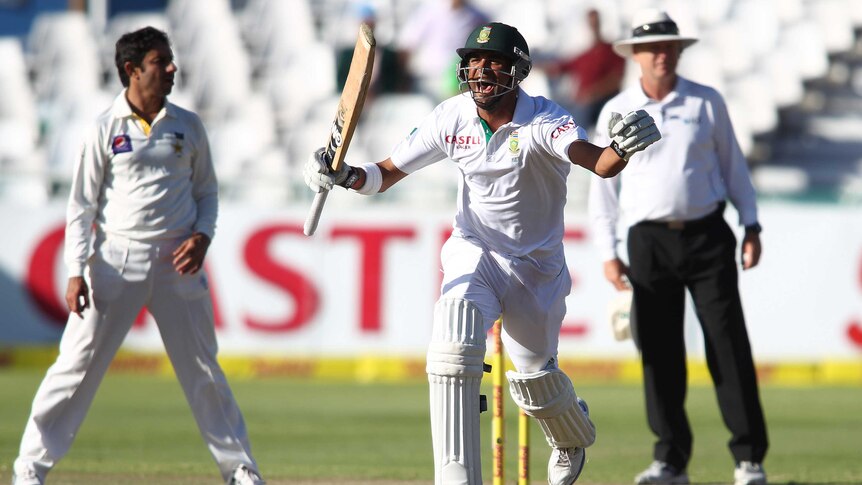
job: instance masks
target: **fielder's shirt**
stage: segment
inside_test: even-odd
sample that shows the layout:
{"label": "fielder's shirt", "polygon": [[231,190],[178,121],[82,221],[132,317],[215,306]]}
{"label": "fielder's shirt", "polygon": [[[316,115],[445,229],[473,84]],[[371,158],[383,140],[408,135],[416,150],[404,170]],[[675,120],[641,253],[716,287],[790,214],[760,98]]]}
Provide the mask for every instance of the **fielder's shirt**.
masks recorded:
{"label": "fielder's shirt", "polygon": [[594,141],[599,147],[610,144],[606,129],[611,112],[627,113],[642,108],[653,117],[662,136],[661,140],[632,156],[627,166],[620,174],[608,179],[592,178],[590,187],[589,209],[594,235],[603,259],[607,261],[616,257],[617,229],[620,214],[627,228],[641,221],[683,221],[701,218],[716,210],[718,204],[729,198],[738,212],[740,225],[757,223],[756,194],[751,181],[747,163],[736,139],[724,100],[718,92],[712,88],[679,77],[674,90],[661,100],[652,100],[643,91],[639,83],[623,91],[605,105],[597,123],[600,128]]}
{"label": "fielder's shirt", "polygon": [[82,276],[89,254],[89,245],[94,225],[97,232],[143,242],[181,238],[198,231],[213,238],[218,207],[218,186],[204,127],[198,115],[167,102],[150,126],[133,112],[126,99],[125,89],[114,101],[112,106],[98,118],[76,161],[67,209],[65,260],[70,276]]}
{"label": "fielder's shirt", "polygon": [[572,142],[587,139],[586,131],[577,125],[570,114],[554,103],[542,97],[531,97],[518,87],[518,98],[512,121],[492,133],[477,113],[477,107],[468,92],[441,102],[408,137],[397,145],[390,157],[396,167],[408,174],[449,157],[461,172],[453,234],[472,240],[483,247],[505,257],[517,260],[541,274],[556,276],[564,266],[562,238],[564,234],[564,209],[567,191],[566,180],[572,166],[566,150]]}

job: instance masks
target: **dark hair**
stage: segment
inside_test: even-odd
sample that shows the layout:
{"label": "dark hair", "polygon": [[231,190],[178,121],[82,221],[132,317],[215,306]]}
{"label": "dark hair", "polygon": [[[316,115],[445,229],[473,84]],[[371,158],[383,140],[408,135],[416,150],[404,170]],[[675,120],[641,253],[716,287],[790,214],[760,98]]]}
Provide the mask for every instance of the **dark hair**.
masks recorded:
{"label": "dark hair", "polygon": [[125,88],[129,86],[129,78],[124,69],[125,62],[130,62],[135,66],[141,66],[146,53],[160,45],[166,45],[170,46],[170,41],[166,33],[155,28],[151,27],[145,27],[136,31],[124,34],[120,38],[116,43],[115,62],[120,80]]}

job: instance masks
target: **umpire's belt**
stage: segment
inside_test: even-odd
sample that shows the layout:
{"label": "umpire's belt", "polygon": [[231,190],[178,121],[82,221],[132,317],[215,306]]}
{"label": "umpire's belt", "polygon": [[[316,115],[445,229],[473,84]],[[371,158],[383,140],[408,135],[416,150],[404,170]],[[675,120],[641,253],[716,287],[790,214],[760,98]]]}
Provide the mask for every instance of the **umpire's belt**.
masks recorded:
{"label": "umpire's belt", "polygon": [[693,229],[707,226],[722,218],[726,204],[723,200],[713,212],[701,218],[690,220],[674,220],[668,221],[646,220],[638,222],[637,225],[641,225],[659,227],[675,230]]}

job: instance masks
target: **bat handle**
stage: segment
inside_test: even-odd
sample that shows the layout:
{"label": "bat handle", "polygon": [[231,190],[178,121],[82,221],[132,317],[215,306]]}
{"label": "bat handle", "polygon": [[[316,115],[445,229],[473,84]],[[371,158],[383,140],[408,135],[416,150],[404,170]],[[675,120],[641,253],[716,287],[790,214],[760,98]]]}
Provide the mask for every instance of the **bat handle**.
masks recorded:
{"label": "bat handle", "polygon": [[304,225],[303,231],[306,236],[310,236],[313,235],[317,228],[324,205],[329,192],[327,189],[316,194]]}

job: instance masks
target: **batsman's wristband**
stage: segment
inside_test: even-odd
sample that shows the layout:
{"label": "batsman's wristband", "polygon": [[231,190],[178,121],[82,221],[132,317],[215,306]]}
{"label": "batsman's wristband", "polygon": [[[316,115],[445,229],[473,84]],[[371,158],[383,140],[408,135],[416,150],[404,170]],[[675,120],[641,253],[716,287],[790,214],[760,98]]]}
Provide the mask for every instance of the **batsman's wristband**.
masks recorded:
{"label": "batsman's wristband", "polygon": [[620,158],[625,159],[627,152],[621,148],[619,146],[617,142],[616,141],[612,141],[610,145],[611,148]]}
{"label": "batsman's wristband", "polygon": [[365,173],[366,177],[363,185],[357,189],[352,189],[356,192],[365,195],[372,195],[378,193],[382,185],[382,172],[376,163],[367,163],[360,166],[360,167]]}

